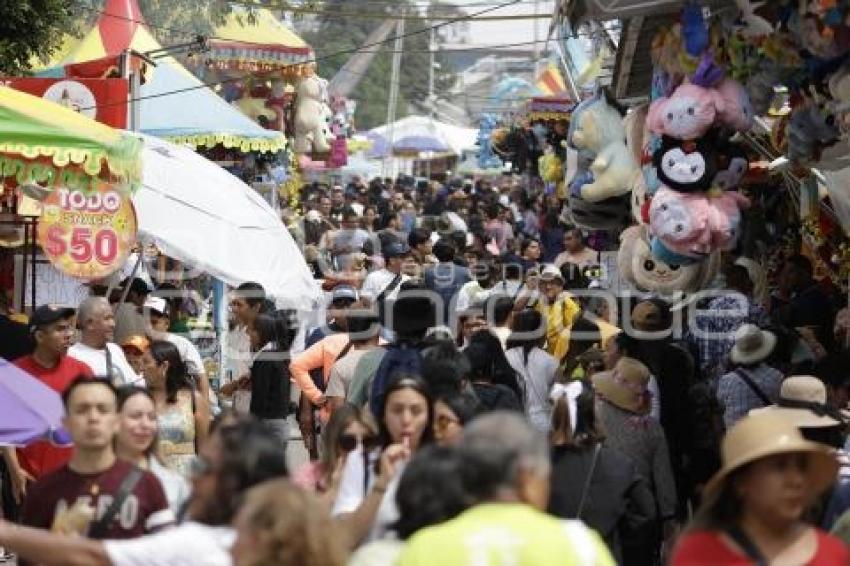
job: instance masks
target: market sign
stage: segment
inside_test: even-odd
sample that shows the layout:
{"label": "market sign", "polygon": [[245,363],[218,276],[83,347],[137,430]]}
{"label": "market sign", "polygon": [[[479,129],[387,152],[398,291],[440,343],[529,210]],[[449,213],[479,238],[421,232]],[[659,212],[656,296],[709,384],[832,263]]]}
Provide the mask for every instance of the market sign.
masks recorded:
{"label": "market sign", "polygon": [[68,275],[83,279],[95,279],[105,277],[122,267],[136,242],[137,228],[136,214],[129,196],[113,184],[99,183],[97,191],[89,193],[80,190],[61,187],[51,192],[42,203],[42,214],[38,226],[38,240],[45,254],[57,269]]}
{"label": "market sign", "polygon": [[72,109],[89,118],[115,128],[122,129],[127,128],[127,103],[129,88],[127,80],[118,78],[100,79],[76,78],[70,79],[20,77],[0,77],[0,84],[50,101]]}

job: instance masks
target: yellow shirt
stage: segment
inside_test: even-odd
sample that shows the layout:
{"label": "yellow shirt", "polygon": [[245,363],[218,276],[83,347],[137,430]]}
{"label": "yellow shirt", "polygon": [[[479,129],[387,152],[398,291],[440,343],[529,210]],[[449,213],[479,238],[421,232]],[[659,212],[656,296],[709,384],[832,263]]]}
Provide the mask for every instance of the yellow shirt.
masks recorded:
{"label": "yellow shirt", "polygon": [[421,530],[410,539],[399,559],[398,566],[500,566],[508,564],[512,566],[613,566],[615,563],[599,535],[578,521],[564,521],[541,512],[527,505],[516,503],[489,503],[475,506],[452,520]]}
{"label": "yellow shirt", "polygon": [[542,301],[538,303],[536,308],[546,322],[547,352],[560,362],[563,357],[567,352],[569,347],[569,331],[581,310],[579,306],[572,298],[565,294],[560,297],[553,303],[549,304]]}

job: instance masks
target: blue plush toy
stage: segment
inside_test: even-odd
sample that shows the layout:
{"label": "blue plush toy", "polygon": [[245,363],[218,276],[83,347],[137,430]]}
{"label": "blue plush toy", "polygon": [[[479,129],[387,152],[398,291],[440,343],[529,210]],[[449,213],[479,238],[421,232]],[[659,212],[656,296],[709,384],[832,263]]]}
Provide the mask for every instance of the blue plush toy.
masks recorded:
{"label": "blue plush toy", "polygon": [[659,238],[655,237],[651,237],[650,249],[653,256],[659,260],[669,265],[675,265],[679,266],[690,265],[703,261],[707,256],[703,257],[687,256],[674,252],[665,246]]}
{"label": "blue plush toy", "polygon": [[697,57],[701,55],[708,45],[709,40],[707,27],[704,19],[702,7],[696,1],[691,1],[684,6],[682,12],[682,38],[686,52],[693,57]]}
{"label": "blue plush toy", "polygon": [[481,119],[480,126],[477,138],[479,148],[479,152],[477,161],[478,165],[481,169],[502,169],[502,161],[493,153],[491,137],[493,132],[497,125],[497,121],[495,117],[489,114],[482,114]]}

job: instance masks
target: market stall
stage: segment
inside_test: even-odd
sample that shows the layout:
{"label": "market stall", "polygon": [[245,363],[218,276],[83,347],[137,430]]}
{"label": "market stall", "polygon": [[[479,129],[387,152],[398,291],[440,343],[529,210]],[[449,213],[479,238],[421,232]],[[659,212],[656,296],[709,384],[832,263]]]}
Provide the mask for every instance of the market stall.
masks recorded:
{"label": "market stall", "polygon": [[[221,146],[244,152],[277,152],[285,146],[286,140],[282,133],[264,129],[228,103],[185,68],[171,55],[155,57],[155,67],[147,69],[139,95],[139,130],[147,134],[202,148]],[[161,55],[167,52],[149,32],[135,0],[107,0],[96,24],[64,57],[51,63],[51,68],[38,73],[43,76],[64,75],[66,66],[109,57],[116,58],[128,49],[144,54]]]}
{"label": "market stall", "polygon": [[[6,87],[0,87],[0,170],[2,174],[2,223],[21,227],[24,233],[23,246],[3,252],[3,291],[8,292],[17,282],[19,307],[25,305],[28,291],[31,304],[36,301],[36,276],[39,252],[43,253],[42,262],[49,261],[61,273],[84,281],[105,276],[119,268],[136,242],[136,220],[130,197],[141,183],[141,140],[136,136],[116,130],[89,119],[70,109]],[[17,264],[19,278],[12,278]]]}

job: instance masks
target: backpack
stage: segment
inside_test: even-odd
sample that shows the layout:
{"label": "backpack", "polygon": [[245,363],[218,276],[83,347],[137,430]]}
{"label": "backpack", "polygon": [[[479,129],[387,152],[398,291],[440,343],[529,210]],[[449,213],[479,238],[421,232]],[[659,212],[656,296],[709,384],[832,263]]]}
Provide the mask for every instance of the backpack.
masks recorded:
{"label": "backpack", "polygon": [[370,409],[377,419],[381,419],[380,410],[383,405],[384,394],[394,376],[403,374],[410,375],[420,375],[423,362],[421,352],[413,345],[409,343],[402,343],[388,346],[372,381],[370,400]]}

